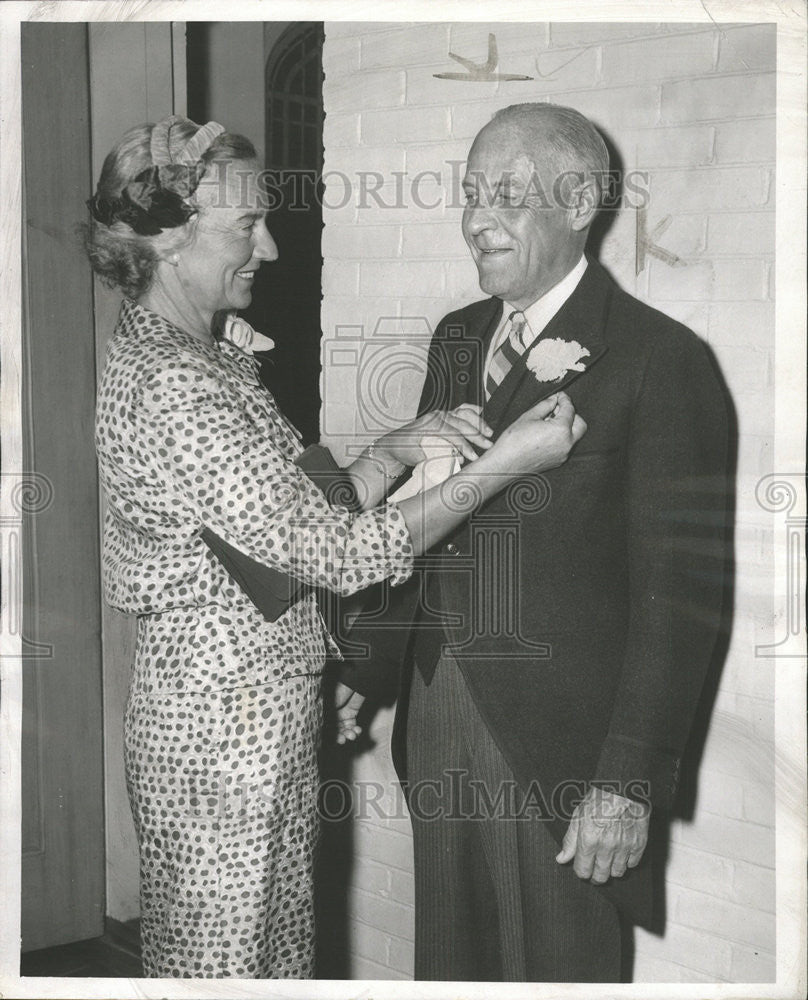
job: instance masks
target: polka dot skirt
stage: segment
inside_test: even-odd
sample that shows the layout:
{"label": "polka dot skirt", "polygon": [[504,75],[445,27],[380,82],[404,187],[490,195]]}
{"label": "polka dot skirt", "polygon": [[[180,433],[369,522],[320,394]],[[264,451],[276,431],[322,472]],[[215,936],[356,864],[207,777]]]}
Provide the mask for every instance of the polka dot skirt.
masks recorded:
{"label": "polka dot skirt", "polygon": [[301,676],[268,685],[158,697],[132,693],[127,707],[125,749],[127,779],[140,848],[141,928],[144,975],[164,977],[312,977],[314,944],[313,861],[316,843],[317,743],[321,717],[318,676]]}
{"label": "polka dot skirt", "polygon": [[199,534],[206,525],[251,556],[312,584],[348,594],[386,577],[400,583],[412,572],[412,549],[405,523],[395,504],[360,514],[329,507],[324,496],[293,462],[302,445],[258,380],[253,359],[228,342],[206,346],[130,300],[124,301],[99,390],[95,438],[107,503],[103,555],[105,597],[115,608],[138,615],[137,645],[125,721],[126,775],[140,849],[142,946],[145,975],[163,977],[310,977],[313,973],[312,865],[316,839],[317,750],[321,718],[320,679],[328,640],[311,594],[272,623],[267,623],[207,549]]}

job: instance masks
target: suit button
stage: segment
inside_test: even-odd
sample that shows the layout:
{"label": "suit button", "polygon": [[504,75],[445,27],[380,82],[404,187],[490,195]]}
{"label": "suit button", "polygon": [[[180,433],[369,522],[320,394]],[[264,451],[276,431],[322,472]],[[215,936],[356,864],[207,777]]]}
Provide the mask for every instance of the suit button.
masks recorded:
{"label": "suit button", "polygon": [[460,551],[457,545],[453,543],[447,543],[445,546],[445,552],[450,555],[459,555]]}

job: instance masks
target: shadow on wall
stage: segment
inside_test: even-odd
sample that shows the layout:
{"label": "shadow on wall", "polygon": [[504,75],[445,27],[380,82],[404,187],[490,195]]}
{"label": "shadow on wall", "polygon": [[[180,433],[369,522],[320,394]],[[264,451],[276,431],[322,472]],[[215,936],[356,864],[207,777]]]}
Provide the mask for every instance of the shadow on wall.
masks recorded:
{"label": "shadow on wall", "polygon": [[342,980],[351,978],[352,951],[350,937],[348,903],[355,853],[353,816],[349,801],[346,815],[340,806],[347,801],[340,791],[352,785],[354,749],[350,744],[340,748],[336,743],[336,726],[333,706],[335,675],[327,672],[324,679],[323,692],[325,710],[320,757],[321,790],[320,801],[321,825],[320,843],[315,874],[316,978]]}

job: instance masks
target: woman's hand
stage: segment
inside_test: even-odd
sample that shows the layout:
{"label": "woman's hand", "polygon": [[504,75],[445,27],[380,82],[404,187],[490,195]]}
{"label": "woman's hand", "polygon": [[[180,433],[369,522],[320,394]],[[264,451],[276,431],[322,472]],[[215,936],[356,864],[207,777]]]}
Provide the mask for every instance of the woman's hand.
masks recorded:
{"label": "woman's hand", "polygon": [[474,461],[478,456],[478,451],[484,453],[490,448],[492,431],[482,418],[480,405],[464,404],[451,411],[431,411],[376,440],[346,469],[354,482],[363,511],[376,506],[395,480],[403,474],[405,468],[414,466],[429,457],[420,445],[425,437],[436,437],[447,441],[461,460]]}
{"label": "woman's hand", "polygon": [[426,436],[440,437],[453,445],[462,459],[473,461],[480,451],[485,451],[490,448],[492,431],[481,416],[481,407],[473,404],[463,404],[452,411],[431,411],[380,438],[374,445],[375,452],[382,451],[392,459],[405,466],[413,466],[427,458],[419,442]]}
{"label": "woman's hand", "polygon": [[572,402],[566,394],[561,392],[540,402],[524,413],[502,433],[486,457],[486,462],[498,470],[515,476],[528,473],[545,471],[561,465],[567,458],[572,447],[583,435],[587,429],[585,421],[575,412]]}
{"label": "woman's hand", "polygon": [[430,488],[418,495],[401,500],[397,505],[407,524],[415,554],[419,555],[428,550],[483,503],[521,475],[547,470],[563,463],[573,446],[586,430],[585,422],[575,414],[571,401],[563,392],[539,403],[516,420],[489,449],[446,481]]}

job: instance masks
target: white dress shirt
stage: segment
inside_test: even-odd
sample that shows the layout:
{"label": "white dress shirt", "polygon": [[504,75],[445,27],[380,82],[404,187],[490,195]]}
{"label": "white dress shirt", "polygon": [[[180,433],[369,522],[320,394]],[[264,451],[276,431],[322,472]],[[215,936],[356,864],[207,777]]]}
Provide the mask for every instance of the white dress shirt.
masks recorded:
{"label": "white dress shirt", "polygon": [[538,337],[572,294],[579,283],[587,267],[587,259],[582,255],[579,261],[565,277],[527,308],[522,310],[506,302],[501,322],[488,348],[483,375],[483,385],[485,385],[492,359],[497,349],[510,331],[509,317],[514,310],[523,312],[526,318],[527,325],[522,337],[524,343],[529,344]]}

